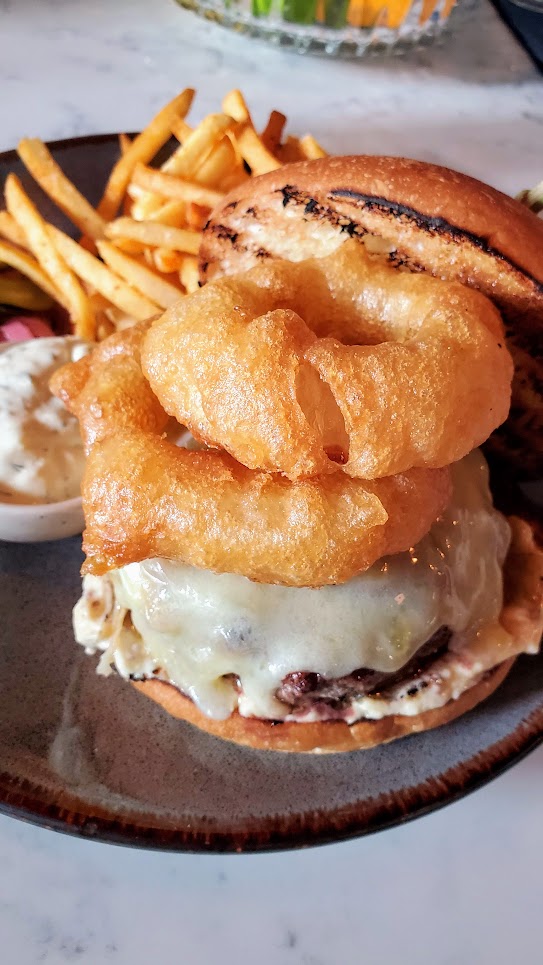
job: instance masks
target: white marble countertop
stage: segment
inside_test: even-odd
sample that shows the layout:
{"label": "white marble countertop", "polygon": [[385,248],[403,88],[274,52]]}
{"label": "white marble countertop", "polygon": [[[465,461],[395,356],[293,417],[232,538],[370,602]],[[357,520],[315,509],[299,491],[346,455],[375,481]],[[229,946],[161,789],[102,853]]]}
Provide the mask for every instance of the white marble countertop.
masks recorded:
{"label": "white marble countertop", "polygon": [[[9,965],[74,962],[143,965],[153,960],[197,965],[259,961],[260,965],[335,965],[343,961],[381,965],[478,965],[541,961],[541,923],[543,748],[479,793],[410,825],[358,841],[305,852],[236,858],[145,853],[68,838],[0,817],[0,961]],[[167,0],[0,0],[0,149],[12,147],[24,133],[53,138],[85,133],[137,128],[172,94],[188,84],[198,87],[197,114],[217,108],[222,92],[236,85],[244,89],[258,120],[273,106],[288,114],[292,131],[311,131],[334,151],[401,153],[456,166],[513,193],[543,176],[543,90],[540,75],[488,6],[469,15],[465,28],[442,49],[426,50],[401,61],[363,64],[325,62],[288,54],[231,34],[191,16]]]}

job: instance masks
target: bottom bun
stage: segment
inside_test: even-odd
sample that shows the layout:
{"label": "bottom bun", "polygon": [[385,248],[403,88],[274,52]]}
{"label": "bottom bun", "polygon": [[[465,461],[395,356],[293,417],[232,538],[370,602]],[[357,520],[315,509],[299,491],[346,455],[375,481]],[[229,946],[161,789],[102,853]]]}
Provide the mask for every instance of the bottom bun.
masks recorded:
{"label": "bottom bun", "polygon": [[351,725],[341,721],[321,721],[306,723],[291,721],[277,722],[256,718],[242,717],[237,711],[225,720],[215,720],[204,715],[191,700],[172,685],[159,680],[133,681],[133,686],[162,706],[170,715],[184,720],[213,735],[235,743],[263,750],[323,753],[339,752],[370,748],[410,734],[438,727],[465,713],[492,694],[501,683],[514,663],[514,659],[508,659],[488,673],[476,684],[459,697],[440,708],[426,711],[414,716],[391,715],[378,720],[361,720]]}

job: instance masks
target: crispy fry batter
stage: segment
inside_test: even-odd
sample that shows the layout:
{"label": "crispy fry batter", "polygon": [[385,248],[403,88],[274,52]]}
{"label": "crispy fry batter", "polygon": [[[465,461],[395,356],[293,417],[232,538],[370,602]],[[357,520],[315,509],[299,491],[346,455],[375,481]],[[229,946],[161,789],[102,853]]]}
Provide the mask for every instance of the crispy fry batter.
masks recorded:
{"label": "crispy fry batter", "polygon": [[285,115],[274,110],[270,114],[267,124],[261,135],[261,139],[266,148],[273,154],[277,151],[287,119]]}
{"label": "crispy fry batter", "polygon": [[28,138],[20,142],[17,149],[20,158],[39,185],[80,230],[91,239],[95,240],[104,236],[105,221],[65,175],[52,156],[45,144],[40,139]]}
{"label": "crispy fry batter", "polygon": [[17,247],[7,242],[0,240],[0,261],[9,266],[15,269],[32,281],[43,291],[50,295],[55,301],[61,301],[61,296],[49,277],[43,270],[38,262],[31,255]]}
{"label": "crispy fry batter", "polygon": [[199,249],[201,234],[193,230],[177,228],[150,221],[138,221],[122,217],[109,224],[106,230],[107,237],[115,240],[120,239],[128,239],[138,241],[146,245],[170,248],[174,250],[196,255]]}
{"label": "crispy fry batter", "polygon": [[316,140],[312,135],[306,135],[299,140],[299,145],[304,158],[311,160],[326,157],[327,153]]}
{"label": "crispy fry batter", "polygon": [[199,288],[199,273],[197,259],[191,256],[185,256],[179,270],[179,278],[187,293],[191,293],[197,291]]}
{"label": "crispy fry batter", "polygon": [[194,203],[211,208],[218,204],[225,195],[221,192],[202,186],[195,182],[177,176],[154,170],[143,165],[137,165],[131,182],[146,190],[164,197]]}
{"label": "crispy fry batter", "polygon": [[182,449],[142,430],[112,435],[91,449],[82,488],[87,529],[84,535],[85,571],[96,573],[150,557],[162,557],[221,572],[241,573],[256,581],[297,586],[315,586],[345,581],[386,554],[406,550],[421,538],[447,503],[450,493],[449,470],[413,470],[403,475],[367,483],[336,473],[321,479],[291,483],[281,477],[246,469],[222,452],[195,452]]}
{"label": "crispy fry batter", "polygon": [[252,174],[256,176],[267,173],[280,167],[281,163],[277,159],[267,148],[252,126],[246,125],[239,134],[236,139],[243,158],[248,164]]}
{"label": "crispy fry batter", "polygon": [[226,133],[235,127],[235,121],[226,114],[210,114],[195,128],[182,144],[163,165],[164,172],[188,178],[193,177],[197,168],[210,154],[214,147]]}
{"label": "crispy fry batter", "polygon": [[[188,87],[162,108],[138,136],[118,135],[120,157],[111,170],[98,210],[94,208],[58,164],[45,143],[35,138],[24,138],[17,150],[30,175],[82,233],[75,251],[69,238],[50,241],[56,226],[48,225],[12,177],[6,184],[7,211],[0,211],[0,238],[22,250],[18,270],[25,272],[68,311],[75,333],[85,338],[103,340],[114,326],[118,331],[147,315],[150,301],[163,308],[172,302],[179,277],[186,292],[198,288],[192,257],[198,253],[203,231],[212,211],[228,192],[253,176],[277,168],[286,156],[281,140],[286,122],[285,115],[273,110],[262,133],[257,133],[247,104],[239,90],[230,91],[223,100],[223,109],[189,125],[186,118],[195,93]],[[311,137],[296,142],[296,157],[321,156],[322,150]],[[107,303],[97,310],[93,300],[98,288]],[[89,262],[85,254],[95,256],[104,237],[114,244],[102,244],[99,258]],[[168,142],[172,135],[180,142],[168,153]],[[132,299],[138,308],[132,315],[128,303]],[[134,287],[131,293],[123,281],[130,281]],[[139,296],[149,300],[144,310]],[[156,155],[166,150],[165,160]],[[155,282],[156,273],[165,277]]]}
{"label": "crispy fry batter", "polygon": [[6,202],[9,212],[25,234],[29,246],[43,270],[51,279],[59,294],[59,300],[69,312],[77,335],[83,338],[92,339],[95,333],[95,318],[89,298],[75,275],[57,251],[49,235],[49,227],[23,189],[19,179],[11,173],[6,180],[5,191]]}
{"label": "crispy fry batter", "polygon": [[113,245],[106,241],[102,241],[97,244],[101,256],[106,264],[132,286],[154,303],[162,308],[166,308],[176,303],[182,295],[179,289],[133,258],[120,251]]}
{"label": "crispy fry batter", "polygon": [[400,473],[414,466],[436,468],[457,460],[483,441],[507,417],[513,364],[504,344],[500,315],[485,297],[464,287],[419,274],[401,273],[380,259],[370,258],[356,242],[347,242],[332,256],[300,262],[267,261],[244,275],[220,278],[176,305],[151,327],[142,351],[142,365],[152,387],[167,411],[209,444],[222,447],[249,468],[281,472],[293,479],[336,470],[339,461],[348,475],[370,479]]}
{"label": "crispy fry batter", "polygon": [[97,291],[107,298],[112,304],[130,314],[137,320],[143,320],[156,314],[159,306],[141,294],[104,264],[62,232],[52,226],[48,226],[48,233],[60,255],[74,271]]}
{"label": "crispy fry batter", "polygon": [[9,242],[22,248],[27,248],[27,243],[26,235],[9,212],[5,211],[0,211],[0,235]]}
{"label": "crispy fry batter", "polygon": [[194,95],[194,90],[186,89],[178,95],[158,113],[144,130],[131,143],[112,170],[101,201],[98,207],[98,212],[101,217],[108,220],[116,215],[136,164],[140,162],[147,164],[170,137],[171,123],[175,117],[184,116],[189,111]]}

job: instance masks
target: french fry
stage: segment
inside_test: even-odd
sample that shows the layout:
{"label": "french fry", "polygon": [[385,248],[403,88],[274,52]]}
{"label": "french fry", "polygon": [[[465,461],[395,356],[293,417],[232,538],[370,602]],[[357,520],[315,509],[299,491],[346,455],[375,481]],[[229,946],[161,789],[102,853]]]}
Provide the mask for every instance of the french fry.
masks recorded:
{"label": "french fry", "polygon": [[131,327],[136,323],[136,319],[131,315],[114,306],[110,306],[105,312],[106,318],[114,331],[120,331]]}
{"label": "french fry", "polygon": [[176,139],[182,144],[188,137],[192,133],[193,129],[185,120],[184,118],[175,118],[171,126],[171,132]]}
{"label": "french fry", "polygon": [[226,191],[249,176],[243,168],[243,161],[237,149],[228,133],[216,145],[207,158],[195,172],[195,178],[200,185]]}
{"label": "french fry", "polygon": [[144,245],[168,248],[190,254],[198,254],[202,233],[186,229],[178,228],[149,221],[138,221],[122,217],[107,225],[106,234],[109,239],[128,239],[137,241]]}
{"label": "french fry", "polygon": [[131,206],[131,216],[137,220],[146,220],[151,217],[154,213],[160,210],[164,203],[164,199],[148,192],[142,192],[139,197],[134,200]]}
{"label": "french fry", "polygon": [[[42,268],[51,279],[58,292],[56,296],[70,314],[75,333],[84,339],[93,339],[95,334],[95,317],[89,298],[74,273],[59,254],[49,235],[49,227],[24,191],[18,178],[12,173],[7,176],[5,187],[5,197],[8,210],[24,232],[29,246]],[[78,251],[82,250],[76,243],[72,242]]]}
{"label": "french fry", "polygon": [[10,214],[6,211],[0,211],[0,235],[12,243],[23,248],[27,247],[26,237],[24,232]]}
{"label": "french fry", "polygon": [[122,155],[124,156],[128,151],[131,146],[132,142],[131,138],[125,133],[120,133],[118,138],[119,142],[119,147]]}
{"label": "french fry", "polygon": [[[135,201],[135,204],[131,206],[131,214],[138,220],[150,219],[155,213],[160,211],[163,206],[163,201],[137,185],[132,181],[127,190]],[[191,133],[192,129],[182,118],[175,118],[172,123],[171,128],[171,132],[181,143]],[[122,213],[127,214],[126,210]]]}
{"label": "french fry", "polygon": [[162,166],[164,172],[187,178],[193,177],[196,169],[207,157],[217,142],[223,137],[226,132],[235,128],[235,123],[231,117],[225,114],[210,114],[190,133],[186,140]]}
{"label": "french fry", "polygon": [[316,140],[312,135],[306,135],[299,140],[299,147],[304,157],[309,160],[319,159],[327,156],[327,153]]}
{"label": "french fry", "polygon": [[17,151],[26,168],[42,189],[58,206],[84,235],[94,240],[104,236],[105,222],[86,199],[66,176],[52,156],[44,143],[38,139],[22,139],[18,146]]}
{"label": "french fry", "polygon": [[134,201],[136,201],[147,193],[137,185],[132,180],[127,187],[126,192],[125,201],[127,196]]}
{"label": "french fry", "polygon": [[[161,167],[163,172],[191,179],[200,164],[209,155],[217,141],[225,135],[223,134],[236,126],[231,117],[221,114],[213,114],[207,116]],[[161,207],[162,202],[153,193],[147,193],[135,202],[132,213],[137,220],[145,220]]]}
{"label": "french fry", "polygon": [[116,163],[110,175],[101,201],[98,207],[98,212],[104,219],[109,220],[116,215],[137,162],[149,163],[164,144],[168,141],[171,131],[171,123],[175,117],[184,116],[188,113],[194,96],[193,89],[186,89],[162,109],[142,132],[132,141],[127,151]]}
{"label": "french fry", "polygon": [[61,301],[61,295],[49,277],[43,270],[38,262],[34,257],[18,247],[13,246],[10,242],[6,241],[0,240],[0,262],[8,265],[27,277],[42,290],[48,294],[56,301]]}
{"label": "french fry", "polygon": [[[132,201],[135,196],[131,192],[127,192],[123,198],[122,207],[122,212],[124,216],[132,216]],[[119,136],[119,147],[122,155],[124,156],[130,148],[132,142],[128,135],[121,133]],[[140,189],[135,188],[136,192],[141,193]]]}
{"label": "french fry", "polygon": [[181,227],[185,224],[186,203],[178,201],[168,201],[150,215],[147,220],[175,227]]}
{"label": "french fry", "polygon": [[132,239],[117,238],[115,243],[118,248],[130,256],[137,257],[145,254],[145,245]]}
{"label": "french fry", "polygon": [[256,176],[279,168],[281,165],[277,159],[265,146],[252,126],[246,125],[236,137],[241,154],[251,169],[251,173]]}
{"label": "french fry", "polygon": [[209,219],[210,212],[209,209],[192,203],[187,205],[186,220],[187,226],[193,230],[202,231]]}
{"label": "french fry", "polygon": [[157,305],[136,291],[97,258],[83,249],[75,241],[50,224],[47,231],[56,249],[69,266],[90,286],[109,300],[112,304],[139,321],[143,320],[156,313],[159,309]]}
{"label": "french fry", "polygon": [[102,241],[96,245],[104,262],[115,272],[136,289],[160,307],[165,309],[179,300],[180,296],[179,290],[147,267],[124,254],[110,242]]}
{"label": "french fry", "polygon": [[287,120],[285,115],[274,110],[270,114],[267,124],[261,135],[261,141],[265,146],[274,156],[280,143],[282,134]]}
{"label": "french fry", "polygon": [[115,330],[113,325],[110,321],[107,314],[111,304],[105,297],[96,291],[88,296],[95,312],[96,322],[96,341],[101,341],[106,338]]}
{"label": "french fry", "polygon": [[[83,232],[79,243],[45,222],[15,176],[9,175],[6,184],[7,211],[0,211],[0,260],[23,274],[66,308],[79,335],[104,339],[111,331],[127,327],[168,307],[184,293],[198,289],[198,254],[204,226],[211,209],[221,202],[226,193],[252,176],[272,171],[287,162],[326,156],[326,152],[310,134],[301,139],[288,136],[281,145],[286,118],[280,111],[272,111],[261,134],[257,133],[247,103],[239,90],[231,90],[222,100],[222,113],[209,114],[195,128],[185,121],[195,92],[186,88],[159,112],[137,137],[119,134],[120,157],[111,171],[100,205],[96,211],[61,170],[42,140],[25,138],[18,147],[21,159],[40,186]],[[173,135],[180,144],[157,170],[151,166],[154,157]]]}
{"label": "french fry", "polygon": [[179,278],[187,293],[191,293],[199,289],[199,279],[198,260],[194,257],[185,257],[179,273]]}
{"label": "french fry", "polygon": [[224,195],[220,192],[200,185],[192,181],[186,180],[178,176],[155,170],[139,164],[134,171],[132,182],[152,193],[160,195],[165,198],[174,199],[197,204],[203,207],[212,208],[220,202]]}
{"label": "french fry", "polygon": [[292,136],[288,136],[283,144],[280,145],[277,150],[277,155],[282,164],[295,162],[306,159],[300,146],[300,142],[298,138]]}
{"label": "french fry", "polygon": [[175,251],[165,248],[155,248],[152,254],[154,264],[157,270],[165,274],[170,274],[174,272],[179,272],[187,256]]}
{"label": "french fry", "polygon": [[226,94],[222,101],[222,108],[225,114],[229,115],[239,123],[243,124],[247,123],[252,124],[251,116],[248,107],[244,98],[239,90],[235,89]]}
{"label": "french fry", "polygon": [[280,167],[280,163],[268,149],[256,132],[254,128],[249,110],[243,96],[239,90],[232,90],[223,98],[222,105],[224,111],[229,114],[241,125],[235,136],[240,153],[251,169],[252,174],[257,175],[262,174]]}

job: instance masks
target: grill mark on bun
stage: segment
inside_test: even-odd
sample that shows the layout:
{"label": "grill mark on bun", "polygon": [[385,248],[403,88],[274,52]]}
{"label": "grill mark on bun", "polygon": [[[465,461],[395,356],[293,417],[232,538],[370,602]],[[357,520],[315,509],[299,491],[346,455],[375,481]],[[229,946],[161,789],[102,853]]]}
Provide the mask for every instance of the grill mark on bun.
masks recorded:
{"label": "grill mark on bun", "polygon": [[[229,243],[233,250],[239,253],[244,253],[251,254],[258,259],[262,259],[271,257],[271,253],[266,248],[249,244],[240,240],[240,232],[233,229],[221,222],[214,222],[210,220],[204,227],[204,233],[211,235],[216,239],[220,241]],[[205,278],[209,264],[206,260],[201,266],[201,276]],[[259,213],[253,208],[249,208],[245,213],[250,215],[255,218],[259,218]]]}
{"label": "grill mark on bun", "polygon": [[[505,263],[529,280],[539,294],[543,294],[543,285],[532,275],[498,250],[488,243],[487,239],[451,223],[444,218],[427,215],[405,204],[379,196],[365,194],[349,188],[331,188],[326,195],[331,199],[342,199],[354,202],[357,208],[366,208],[412,222],[421,230],[431,234],[447,235],[455,244],[468,242],[486,254]],[[298,206],[304,206],[305,213],[313,218],[327,220],[351,237],[361,237],[369,232],[355,221],[346,218],[338,213],[333,207],[325,206],[294,185],[288,184],[276,190],[282,197],[282,206],[286,207],[293,202]]]}
{"label": "grill mark on bun", "polygon": [[[431,216],[402,203],[379,196],[366,194],[350,189],[337,187],[328,191],[328,198],[352,201],[358,209],[362,207],[411,222],[424,232],[448,237],[454,243],[469,243],[484,253],[505,263],[532,283],[537,293],[543,294],[543,285],[532,275],[491,245],[485,238],[458,226],[441,217]],[[350,237],[361,237],[373,233],[352,219],[347,218],[328,205],[324,205],[305,191],[293,184],[287,183],[273,192],[281,195],[284,209],[291,204],[304,208],[304,214],[313,220],[324,220]],[[251,246],[239,243],[239,232],[231,232],[225,225],[210,223],[209,230],[217,237],[231,242],[235,249],[264,256],[265,249],[261,248],[257,254]],[[399,267],[404,265],[414,270],[421,270],[421,267],[403,255],[397,257],[393,251],[388,259]],[[243,212],[258,221],[259,213],[252,204]],[[238,207],[238,201],[226,206],[225,211]],[[265,256],[270,256],[270,252],[266,252]],[[221,234],[219,229],[226,233]]]}
{"label": "grill mark on bun", "polygon": [[346,233],[351,237],[361,237],[369,233],[365,227],[341,215],[331,207],[323,205],[317,200],[295,186],[287,184],[275,192],[282,195],[282,206],[286,207],[293,202],[298,206],[303,206],[305,213],[313,220],[324,220],[339,228],[342,233]]}
{"label": "grill mark on bun", "polygon": [[234,231],[230,228],[222,223],[208,222],[204,228],[217,238],[223,240],[228,240],[235,247],[239,234],[240,233]]}

